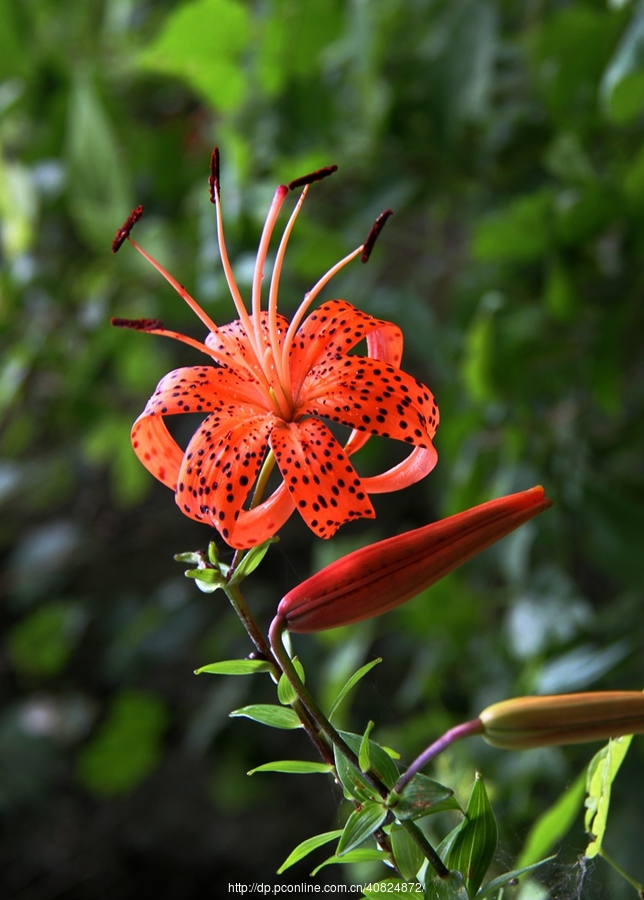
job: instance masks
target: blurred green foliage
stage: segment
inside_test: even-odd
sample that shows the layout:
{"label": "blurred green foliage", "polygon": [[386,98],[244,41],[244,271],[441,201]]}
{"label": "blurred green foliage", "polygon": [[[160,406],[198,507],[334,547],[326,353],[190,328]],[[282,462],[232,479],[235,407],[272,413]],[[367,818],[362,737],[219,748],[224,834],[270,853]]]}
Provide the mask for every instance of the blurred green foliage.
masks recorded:
{"label": "blurred green foliage", "polygon": [[[3,816],[2,895],[23,900],[117,896],[200,897],[231,881],[272,881],[276,866],[302,837],[336,827],[336,796],[285,774],[246,779],[247,769],[284,756],[281,734],[227,715],[231,709],[272,699],[254,679],[192,678],[197,666],[246,654],[250,649],[231,611],[185,582],[171,555],[206,546],[213,534],[181,517],[169,492],[154,483],[129,450],[128,429],[164,372],[194,359],[194,353],[154,337],[109,329],[109,315],[159,317],[176,330],[203,336],[175,294],[129,247],[110,258],[111,237],[137,202],[147,207],[136,238],[223,323],[234,315],[218,260],[206,179],[211,146],[222,150],[222,194],[231,259],[243,288],[273,185],[335,161],[338,175],[313,189],[293,236],[282,283],[285,313],[328,266],[363,240],[375,216],[390,205],[396,210],[368,266],[346,269],[326,292],[400,324],[406,335],[405,365],[430,385],[440,402],[439,466],[426,482],[398,496],[377,498],[377,522],[345,527],[334,546],[315,545],[292,520],[249,584],[249,601],[264,624],[284,592],[332,554],[531,484],[543,482],[556,507],[419,598],[378,622],[296,642],[318,695],[332,698],[353,669],[380,655],[384,660],[341,707],[342,723],[360,733],[373,718],[383,739],[412,758],[444,729],[501,698],[526,691],[643,687],[644,380],[643,355],[644,150],[644,5],[634,0],[319,0],[162,0],[86,0],[82,3],[0,0],[0,472],[4,713],[0,721],[0,808]],[[436,774],[466,801],[474,768],[480,769],[501,822],[500,853],[517,856],[529,827],[589,762],[590,747],[506,755],[473,741],[438,760]],[[636,739],[616,779],[604,845],[641,882],[643,742]],[[562,894],[626,897],[630,889],[597,861],[580,884],[567,868],[585,847],[580,814],[557,862],[540,879]],[[373,440],[357,460],[362,471],[377,471],[397,460],[395,448]],[[312,868],[309,859],[288,871],[300,882]],[[336,882],[341,876],[329,866],[317,878]]]}

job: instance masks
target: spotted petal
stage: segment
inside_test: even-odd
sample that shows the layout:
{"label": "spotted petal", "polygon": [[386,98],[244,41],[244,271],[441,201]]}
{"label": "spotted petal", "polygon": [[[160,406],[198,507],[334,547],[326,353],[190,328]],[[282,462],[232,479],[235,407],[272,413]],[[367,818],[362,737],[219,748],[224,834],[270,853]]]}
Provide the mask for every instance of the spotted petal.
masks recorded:
{"label": "spotted petal", "polygon": [[298,510],[311,530],[321,537],[328,538],[345,522],[361,517],[370,518],[376,516],[373,507],[356,472],[342,448],[325,424],[317,419],[307,419],[301,422],[284,422],[276,419],[270,438],[272,448],[285,483]]}
{"label": "spotted petal", "polygon": [[316,367],[307,377],[303,386],[299,414],[323,415],[333,421],[371,434],[398,439],[425,448],[430,446],[438,424],[438,411],[432,394],[423,384],[395,367],[364,357],[351,356]]}
{"label": "spotted petal", "polygon": [[294,395],[300,389],[307,374],[313,367],[345,355],[363,339],[367,339],[369,355],[398,367],[402,357],[403,339],[401,330],[392,323],[377,319],[363,312],[344,300],[331,300],[309,315],[297,331],[290,353],[290,369]]}
{"label": "spotted petal", "polygon": [[185,514],[196,520],[209,522],[218,529],[226,541],[231,537],[245,501],[257,478],[268,446],[268,437],[274,418],[265,414],[252,416],[239,420],[221,420],[214,414],[207,417],[189,443],[179,472],[176,496],[177,503]]}

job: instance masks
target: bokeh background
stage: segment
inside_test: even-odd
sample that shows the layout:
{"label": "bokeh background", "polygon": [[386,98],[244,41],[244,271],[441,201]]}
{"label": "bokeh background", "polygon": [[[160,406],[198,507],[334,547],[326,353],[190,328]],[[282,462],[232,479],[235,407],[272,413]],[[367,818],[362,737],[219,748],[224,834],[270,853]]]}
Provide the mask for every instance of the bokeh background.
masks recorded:
{"label": "bokeh background", "polygon": [[[248,587],[248,600],[265,626],[284,591],[341,552],[514,490],[543,482],[556,507],[422,596],[376,622],[295,642],[315,691],[327,700],[352,670],[377,655],[384,658],[345,706],[344,725],[357,732],[376,719],[375,739],[395,746],[408,762],[440,732],[496,700],[519,693],[644,687],[644,464],[643,247],[644,205],[644,4],[623,0],[122,0],[0,0],[0,316],[1,540],[0,895],[17,900],[213,897],[230,882],[279,881],[274,872],[298,840],[339,826],[339,796],[324,778],[244,773],[269,759],[312,755],[303,736],[228,717],[230,709],[274,697],[269,679],[193,676],[200,664],[246,655],[251,647],[223,597],[200,595],[172,554],[204,547],[215,534],[181,516],[169,491],[154,482],[131,453],[128,431],[162,374],[201,361],[190,349],[157,337],[111,329],[109,316],[158,316],[170,327],[202,338],[201,326],[154,270],[127,245],[113,258],[109,251],[114,232],[137,202],[147,207],[136,238],[186,285],[218,322],[234,315],[219,263],[207,179],[211,146],[221,146],[224,211],[232,263],[244,290],[273,186],[332,162],[341,167],[333,178],[313,187],[294,232],[283,278],[281,310],[288,313],[322,271],[362,241],[377,213],[395,209],[368,266],[351,265],[324,291],[401,325],[406,335],[405,366],[432,387],[440,404],[439,465],[425,482],[398,495],[376,497],[377,521],[346,526],[329,544],[314,540],[294,517]],[[466,798],[475,770],[482,771],[500,819],[498,871],[518,857],[531,823],[574,781],[596,748],[589,746],[505,755],[475,739],[445,755],[433,772]],[[615,786],[605,847],[631,875],[643,882],[644,744],[636,738]],[[580,811],[556,861],[522,897],[631,897],[635,893],[602,862],[578,863],[585,844]],[[375,473],[399,459],[397,446],[373,439],[356,461],[361,472]],[[328,867],[320,882],[358,881],[385,872]],[[324,856],[324,849],[281,877],[300,882]]]}

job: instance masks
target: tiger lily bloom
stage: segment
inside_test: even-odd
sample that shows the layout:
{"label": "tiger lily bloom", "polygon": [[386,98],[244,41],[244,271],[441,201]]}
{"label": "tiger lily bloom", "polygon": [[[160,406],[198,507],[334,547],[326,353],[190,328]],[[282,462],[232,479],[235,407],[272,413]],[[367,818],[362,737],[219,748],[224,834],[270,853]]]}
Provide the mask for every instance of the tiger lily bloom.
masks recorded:
{"label": "tiger lily bloom", "polygon": [[515,698],[495,703],[484,710],[479,717],[482,726],[480,733],[487,742],[500,749],[526,749],[601,740],[627,735],[644,733],[644,693],[640,691],[607,691],[543,696],[532,696]]}
{"label": "tiger lily bloom", "polygon": [[552,505],[541,486],[490,501],[442,520],[373,544],[348,554],[318,572],[286,594],[279,603],[275,623],[276,631],[285,628],[294,633],[316,632],[354,623],[378,616],[406,602],[472,557]]}
{"label": "tiger lily bloom", "polygon": [[[209,331],[204,343],[169,330],[156,320],[113,319],[113,324],[175,338],[205,353],[211,364],[180,368],[163,377],[132,429],[131,440],[138,458],[155,477],[173,490],[180,509],[190,518],[213,525],[232,548],[245,549],[263,542],[276,533],[296,508],[313,533],[327,539],[346,521],[376,515],[368,494],[400,490],[426,476],[438,459],[432,443],[439,419],[433,395],[423,384],[399,369],[404,339],[397,325],[366,315],[344,300],[329,300],[307,315],[309,309],[329,280],[359,254],[365,263],[390,210],[379,216],[366,241],[327,271],[307,294],[290,322],[276,310],[280,276],[290,234],[310,184],[331,174],[336,167],[325,168],[277,188],[261,235],[252,282],[250,313],[245,306],[231,268],[225,244],[220,200],[219,157],[216,148],[211,159],[210,195],[215,208],[221,262],[238,317],[230,325],[218,326],[176,280],[129,237],[143,210],[139,206],[115,235],[113,253],[128,239],[191,307]],[[402,462],[380,475],[360,478],[349,459],[373,434],[408,442],[414,448]],[[261,286],[269,245],[279,212],[290,189],[303,188],[278,246],[269,286],[267,308],[262,310]],[[184,451],[171,436],[163,419],[166,415],[202,412],[206,416]],[[275,463],[283,480],[267,498],[261,496],[268,474]],[[322,418],[352,429],[343,447]],[[362,340],[366,340],[366,356],[349,355]]]}

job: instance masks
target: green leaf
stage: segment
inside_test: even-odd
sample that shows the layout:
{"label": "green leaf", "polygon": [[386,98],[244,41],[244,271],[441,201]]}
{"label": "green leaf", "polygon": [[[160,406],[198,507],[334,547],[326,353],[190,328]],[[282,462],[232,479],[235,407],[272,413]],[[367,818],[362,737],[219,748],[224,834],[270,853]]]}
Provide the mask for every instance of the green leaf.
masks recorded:
{"label": "green leaf", "polygon": [[388,858],[382,852],[375,849],[365,848],[361,848],[350,851],[341,857],[336,855],[331,856],[315,868],[310,874],[314,876],[323,868],[328,865],[335,864],[350,864],[362,862],[366,862],[383,861]]}
{"label": "green leaf", "polygon": [[[347,796],[361,801],[368,799],[373,799],[374,791],[338,749],[334,747],[334,752],[336,771]],[[372,772],[389,788],[393,787],[398,778],[398,770],[392,759],[382,747],[370,741],[369,746],[369,756]],[[350,748],[358,756],[363,736],[345,732],[339,732]]]}
{"label": "green leaf", "polygon": [[582,806],[586,787],[587,772],[585,768],[572,785],[562,793],[558,800],[535,821],[531,828],[525,841],[524,848],[517,861],[517,866],[521,868],[532,864],[550,850],[569,830]]}
{"label": "green leaf", "polygon": [[460,805],[454,796],[453,790],[440,784],[427,776],[418,773],[407,785],[401,794],[392,793],[388,799],[388,804],[398,819],[404,820],[408,819],[412,820],[450,809],[460,809]]}
{"label": "green leaf", "polygon": [[390,839],[395,865],[405,880],[409,881],[414,879],[424,862],[425,858],[417,843],[413,840],[404,827],[397,825],[392,825],[390,832]]}
{"label": "green leaf", "polygon": [[585,852],[586,859],[591,859],[600,853],[607,822],[612,784],[630,746],[632,735],[612,739],[595,755],[589,764],[586,789],[588,795],[585,802],[586,810],[584,821],[584,828],[592,838]]}
{"label": "green leaf", "polygon": [[463,873],[469,896],[473,897],[481,884],[495,853],[498,835],[496,823],[481,775],[477,773],[466,811],[465,818],[452,834],[448,853],[445,862],[448,867]]}
{"label": "green leaf", "polygon": [[217,662],[203,666],[196,670],[194,674],[244,675],[252,674],[256,672],[266,672],[271,670],[271,667],[267,661],[256,659],[238,659]]}
{"label": "green leaf", "polygon": [[325,773],[333,771],[333,765],[310,761],[288,760],[281,760],[264,764],[249,770],[247,774],[251,775],[257,772],[276,772],[294,774],[302,774]]}
{"label": "green leaf", "polygon": [[319,834],[309,838],[297,845],[277,871],[277,874],[281,874],[287,869],[319,847],[337,838],[342,834],[342,829]]}
{"label": "green leaf", "polygon": [[229,717],[246,717],[263,724],[273,727],[287,730],[301,728],[301,723],[295,712],[291,709],[271,704],[256,704],[240,708],[231,712]]}
{"label": "green leaf", "polygon": [[167,17],[157,37],[139,54],[138,63],[142,68],[181,78],[205,99],[212,108],[225,112],[239,107],[247,94],[247,79],[244,71],[243,56],[251,38],[251,21],[249,9],[235,0],[196,0],[177,6]]}
{"label": "green leaf", "polygon": [[362,772],[368,772],[371,767],[369,747],[370,743],[369,736],[375,724],[373,721],[369,721],[367,725],[360,744],[358,755],[359,765]]}
{"label": "green leaf", "polygon": [[[277,689],[279,702],[286,706],[290,705],[297,700],[297,694],[291,684],[286,675],[282,674],[280,677]],[[297,657],[293,657],[292,662],[303,684],[305,677],[303,667]]]}
{"label": "green leaf", "polygon": [[366,801],[361,808],[351,813],[343,830],[336,852],[337,857],[341,857],[361,844],[371,836],[383,823],[387,816],[387,810],[382,803],[374,801]]}
{"label": "green leaf", "polygon": [[425,889],[425,900],[468,900],[468,893],[463,875],[460,871],[452,871],[444,878],[435,877],[434,879],[428,878]]}
{"label": "green leaf", "polygon": [[381,657],[371,661],[363,666],[351,676],[339,692],[334,701],[328,713],[328,718],[331,719],[334,713],[350,691],[366,674],[377,665],[383,661]]}
{"label": "green leaf", "polygon": [[554,855],[504,874],[486,883],[479,891],[476,895],[476,900],[484,900],[484,898],[494,895],[506,884],[517,879],[528,872],[532,871],[549,862],[557,857]]}
{"label": "green leaf", "polygon": [[250,549],[243,558],[241,562],[234,571],[234,573],[230,579],[229,585],[233,586],[240,583],[258,567],[262,561],[271,545],[279,541],[279,537],[276,535],[269,538],[261,544]]}

